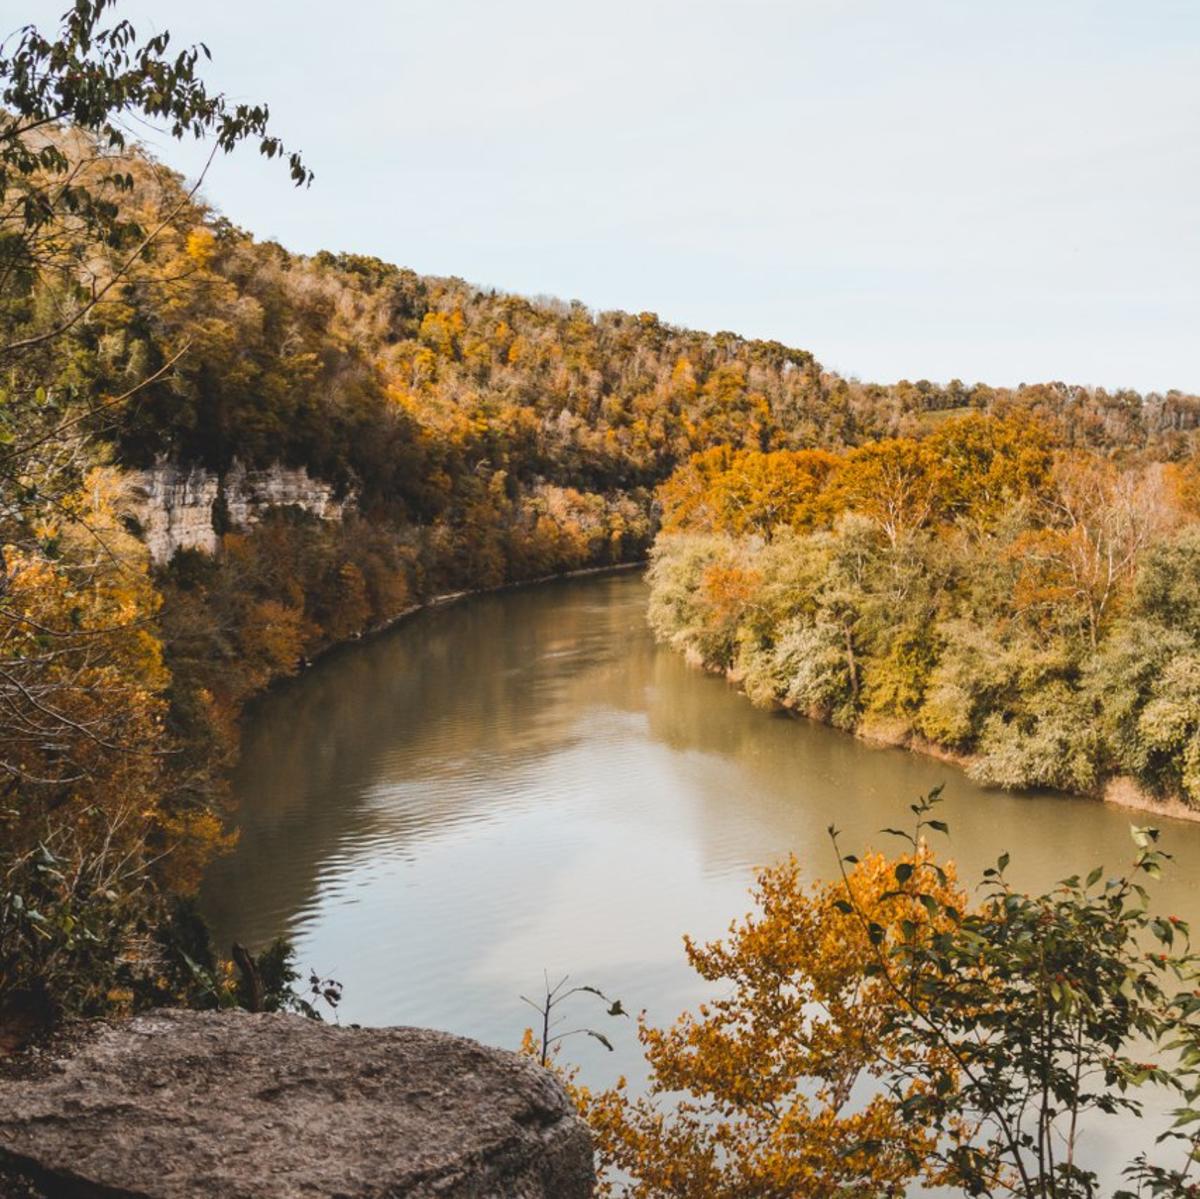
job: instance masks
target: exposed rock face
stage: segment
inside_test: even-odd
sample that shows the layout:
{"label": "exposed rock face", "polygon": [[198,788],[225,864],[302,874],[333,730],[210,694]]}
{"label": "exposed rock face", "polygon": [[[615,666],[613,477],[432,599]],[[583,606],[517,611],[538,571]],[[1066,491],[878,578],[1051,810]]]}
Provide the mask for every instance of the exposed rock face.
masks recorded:
{"label": "exposed rock face", "polygon": [[321,519],[341,519],[346,504],[335,498],[333,486],[310,477],[306,469],[276,465],[261,471],[247,471],[235,461],[221,482],[229,519],[236,526],[245,526],[255,523],[265,511],[273,507],[286,506],[298,507]]}
{"label": "exposed rock face", "polygon": [[163,1011],[147,1014],[105,1031],[46,1077],[30,1081],[0,1081],[0,1164],[30,1170],[49,1196],[119,1199],[454,1199],[583,1199],[593,1193],[591,1137],[555,1078],[525,1058],[447,1034],[411,1028],[362,1030],[331,1027],[291,1016]]}
{"label": "exposed rock face", "polygon": [[131,472],[129,476],[130,510],[141,526],[152,560],[157,563],[168,561],[177,549],[198,549],[211,553],[218,542],[212,518],[220,490],[218,476],[198,468],[183,470],[167,463],[147,470]]}
{"label": "exposed rock face", "polygon": [[247,471],[236,461],[223,477],[199,467],[183,468],[164,461],[147,470],[128,472],[129,509],[141,527],[153,561],[160,563],[168,561],[177,549],[197,549],[211,554],[218,544],[213,518],[220,502],[233,526],[250,526],[272,507],[296,506],[322,519],[341,519],[350,501],[337,498],[331,485],[311,478],[305,469],[276,465],[264,470]]}

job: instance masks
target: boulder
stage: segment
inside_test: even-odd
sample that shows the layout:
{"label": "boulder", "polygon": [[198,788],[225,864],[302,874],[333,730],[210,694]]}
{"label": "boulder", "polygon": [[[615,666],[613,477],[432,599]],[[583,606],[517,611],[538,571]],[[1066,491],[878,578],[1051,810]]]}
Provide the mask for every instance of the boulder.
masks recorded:
{"label": "boulder", "polygon": [[449,1034],[414,1028],[361,1029],[330,1026],[289,1015],[158,1011],[107,1028],[36,1078],[0,1080],[0,1167],[30,1176],[49,1197],[121,1199],[433,1199],[583,1199],[594,1191],[591,1139],[557,1079],[528,1059]]}

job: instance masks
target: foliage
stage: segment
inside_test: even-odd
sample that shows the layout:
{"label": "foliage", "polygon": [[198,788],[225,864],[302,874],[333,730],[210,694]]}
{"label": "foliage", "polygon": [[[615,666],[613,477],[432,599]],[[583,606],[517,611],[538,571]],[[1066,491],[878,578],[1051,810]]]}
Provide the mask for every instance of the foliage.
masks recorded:
{"label": "foliage", "polygon": [[[238,944],[233,947],[234,960],[221,959],[213,949],[209,930],[191,898],[176,897],[154,931],[152,953],[156,969],[153,975],[143,972],[137,977],[139,1006],[185,1005],[204,1010],[238,1007],[251,1011],[294,1012],[315,1020],[322,1020],[321,1007],[335,1015],[342,993],[342,984],[309,971],[307,978],[295,967],[295,948],[287,938],[277,938],[254,956]],[[295,985],[303,979],[306,985],[302,990]]]}
{"label": "foliage", "polygon": [[685,527],[708,532],[738,534],[755,533],[769,540],[777,528],[807,529],[822,521],[828,501],[824,488],[839,459],[828,452],[816,450],[782,450],[766,453],[720,446],[695,455],[659,489],[663,508],[663,528],[669,531]]}
{"label": "foliage", "polygon": [[[59,337],[102,301],[162,230],[162,224],[147,229],[120,199],[136,186],[125,157],[128,119],[135,118],[163,127],[175,138],[211,139],[215,149],[227,152],[246,139],[254,140],[267,157],[286,155],[293,181],[306,184],[312,177],[297,153],[288,153],[280,140],[268,131],[267,106],[229,102],[223,94],[211,93],[196,69],[209,50],[201,44],[169,55],[170,34],[164,31],[142,41],[129,21],[103,22],[116,0],[76,0],[52,38],[27,24],[0,47],[0,298],[52,286],[65,300],[53,325],[0,345],[0,358]],[[86,245],[119,251],[122,267],[104,275],[93,275],[88,289],[79,274],[92,268],[80,258]]]}
{"label": "foliage", "polygon": [[[894,870],[897,892],[924,905],[931,919],[946,922],[934,936],[892,944],[872,929],[871,913],[851,894],[852,913],[870,937],[875,954],[865,973],[885,986],[893,1005],[886,1025],[909,1056],[895,1065],[888,1089],[905,1121],[936,1132],[939,1141],[923,1160],[927,1177],[973,1195],[1009,1194],[1027,1199],[1062,1199],[1096,1195],[1099,1178],[1080,1156],[1081,1123],[1089,1114],[1142,1113],[1134,1088],[1146,1083],[1162,1085],[1191,1098],[1195,1065],[1175,1052],[1196,1037],[1194,987],[1197,966],[1187,947],[1187,926],[1176,918],[1152,916],[1142,879],[1159,877],[1168,856],[1157,848],[1157,830],[1133,828],[1136,856],[1124,876],[1106,878],[1103,867],[1066,879],[1049,892],[1032,896],[1015,889],[1007,878],[1008,854],[983,873],[983,899],[975,910],[948,909],[926,867]],[[936,794],[915,805],[916,833],[900,835],[916,845],[926,828],[946,828],[929,817]],[[1162,952],[1146,952],[1146,942],[1157,942]],[[1150,1169],[1143,1156],[1131,1172]],[[1200,1144],[1188,1135],[1189,1149],[1196,1153]]]}
{"label": "foliage", "polygon": [[[651,313],[595,312],[577,302],[535,301],[350,255],[299,256],[242,232],[198,200],[197,191],[126,139],[126,125],[139,119],[222,150],[250,143],[306,184],[309,170],[274,134],[265,105],[236,103],[205,85],[203,46],[176,49],[165,32],[142,40],[108,0],[77,0],[54,37],[26,26],[0,47],[0,861],[9,895],[37,895],[35,910],[64,932],[48,943],[23,914],[1,927],[9,992],[43,985],[55,1005],[96,1010],[119,972],[138,956],[167,896],[193,888],[208,857],[226,842],[220,775],[236,751],[237,717],[249,697],[332,643],[359,635],[431,595],[640,559],[659,513],[681,535],[656,553],[653,619],[661,634],[704,662],[736,673],[755,697],[838,722],[889,721],[972,753],[997,778],[1078,786],[1120,768],[1153,785],[1200,796],[1200,744],[1184,667],[1165,673],[1156,633],[1189,616],[1190,552],[1156,516],[1163,505],[1194,515],[1197,483],[1188,455],[1200,423],[1200,399],[1048,384],[1012,389],[905,381],[883,387],[837,377],[795,346],[673,327]],[[151,573],[115,473],[165,462],[218,474],[285,463],[331,484],[352,517],[333,528],[282,511],[247,529],[219,506],[221,550],[211,562],[183,553],[162,573]],[[1102,737],[1059,756],[1061,729],[1071,734],[1082,706],[1100,710]],[[38,847],[70,866],[47,894]],[[1143,457],[1117,466],[1087,456],[1117,448]],[[1012,746],[1034,733],[1037,753]],[[984,628],[984,649],[962,630]],[[1111,659],[1119,680],[1094,666]]]}
{"label": "foliage", "polygon": [[[716,518],[728,494],[751,496],[766,454],[712,450],[694,459],[661,488],[669,520],[655,544],[651,570],[651,623],[660,638],[702,663],[728,672],[757,704],[780,706],[889,739],[929,741],[966,756],[975,778],[1007,788],[1042,786],[1090,794],[1116,774],[1128,774],[1148,790],[1200,804],[1200,579],[1195,526],[1161,464],[1118,461],[1060,445],[1025,413],[949,418],[924,439],[895,439],[833,455],[824,481],[785,522],[771,503],[740,505],[736,518]],[[747,473],[750,490],[739,492],[738,474]]]}
{"label": "foliage", "polygon": [[[887,987],[866,975],[876,947],[845,900],[849,893],[889,943],[912,944],[947,928],[946,918],[930,919],[923,904],[895,893],[892,862],[874,854],[857,865],[845,883],[805,887],[794,859],[760,873],[753,895],[758,911],[730,927],[728,940],[704,945],[685,940],[691,967],[716,987],[713,999],[665,1030],[639,1020],[638,1034],[652,1075],[649,1095],[632,1098],[624,1081],[601,1095],[580,1091],[582,1108],[596,1135],[601,1162],[635,1180],[622,1192],[632,1197],[841,1196],[852,1193],[897,1194],[935,1143],[926,1128],[904,1122],[899,1104],[877,1089],[886,1075],[879,1066],[904,1052],[888,1025],[891,1008]],[[951,870],[934,890],[948,909],[964,904]],[[902,861],[910,871],[928,860],[924,848]]]}
{"label": "foliage", "polygon": [[[906,841],[900,856],[841,856],[837,882],[804,886],[795,860],[761,871],[755,890],[756,909],[720,943],[686,946],[692,966],[715,987],[715,998],[663,1030],[638,1022],[651,1078],[648,1094],[638,1096],[623,1082],[599,1094],[574,1086],[597,1140],[606,1193],[653,1199],[689,1197],[897,1195],[916,1180],[973,1195],[1061,1199],[1098,1195],[1099,1177],[1083,1152],[1082,1127],[1116,1114],[1142,1116],[1138,1087],[1163,1086],[1182,1104],[1157,1140],[1182,1142],[1190,1163],[1200,1156],[1200,1032],[1197,966],[1183,921],[1151,915],[1145,881],[1159,876],[1167,860],[1154,829],[1132,829],[1137,853],[1126,874],[1108,879],[1100,866],[1040,894],[1027,894],[1010,883],[1007,853],[983,875],[981,899],[970,907],[950,865],[942,865],[926,843],[927,833],[949,829],[933,815],[939,792],[912,804],[913,830],[884,830]],[[1189,1195],[1188,1168],[1158,1164],[1148,1149],[1125,1169],[1138,1195]]]}
{"label": "foliage", "polygon": [[[138,391],[162,376],[171,361],[132,355],[116,373],[95,369],[102,331],[129,325],[126,289],[147,284],[157,250],[193,203],[176,179],[125,145],[124,121],[161,118],[175,136],[211,137],[220,150],[252,138],[269,157],[284,152],[261,106],[236,105],[209,91],[197,72],[202,47],[170,56],[165,32],[141,43],[129,23],[103,24],[111,0],[77,0],[53,39],[26,25],[0,47],[0,1021],[102,1011],[134,1002],[156,967],[151,942],[166,894],[195,886],[203,860],[224,838],[219,817],[174,786],[165,694],[169,678],[155,624],[160,602],[145,551],[124,525],[122,483],[94,438]],[[290,155],[293,178],[307,181],[303,163]]]}

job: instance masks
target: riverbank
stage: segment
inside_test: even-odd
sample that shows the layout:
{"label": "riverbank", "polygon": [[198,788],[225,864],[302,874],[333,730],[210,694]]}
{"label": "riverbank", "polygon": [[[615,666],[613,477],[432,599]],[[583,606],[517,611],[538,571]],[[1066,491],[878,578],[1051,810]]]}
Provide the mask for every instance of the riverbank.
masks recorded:
{"label": "riverbank", "polygon": [[[457,603],[470,598],[576,579],[645,569],[648,561],[641,559],[626,563],[607,564],[509,582],[490,587],[463,590],[435,595],[423,601],[407,606],[393,616],[347,638],[333,642],[309,655],[302,665],[301,673],[332,653],[390,631],[421,612]],[[294,676],[284,675],[273,681],[267,689]]]}
{"label": "riverbank", "polygon": [[[901,721],[865,721],[852,729],[841,728],[815,714],[798,712],[778,702],[773,708],[795,719],[806,720],[833,731],[846,734],[869,746],[899,749],[951,765],[969,777],[973,766],[980,761],[979,755],[961,752],[934,742],[915,733]],[[1104,803],[1172,820],[1200,823],[1200,812],[1177,797],[1157,796],[1143,788],[1137,780],[1125,775],[1113,775],[1104,779],[1096,792],[1060,790],[1062,795]],[[745,701],[750,702],[737,672],[732,669],[725,670],[703,662],[691,652],[682,655],[691,666],[722,677]],[[1019,790],[996,788],[1011,794],[1022,794]]]}

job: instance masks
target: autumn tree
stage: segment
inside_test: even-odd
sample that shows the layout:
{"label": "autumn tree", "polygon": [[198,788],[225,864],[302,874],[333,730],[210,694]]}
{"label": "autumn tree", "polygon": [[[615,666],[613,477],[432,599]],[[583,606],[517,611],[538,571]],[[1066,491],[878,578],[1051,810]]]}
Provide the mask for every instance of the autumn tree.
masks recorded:
{"label": "autumn tree", "polygon": [[909,439],[890,439],[865,445],[849,453],[838,476],[837,495],[840,505],[866,517],[876,524],[893,548],[908,534],[924,525],[935,514],[937,494],[932,453],[926,444]]}
{"label": "autumn tree", "polygon": [[[840,856],[837,882],[804,886],[794,859],[760,873],[754,891],[756,911],[731,927],[728,939],[701,946],[686,940],[689,962],[714,988],[714,997],[664,1030],[638,1022],[650,1076],[645,1094],[625,1082],[600,1093],[573,1087],[596,1137],[605,1193],[636,1199],[901,1195],[911,1181],[999,1199],[1091,1199],[1101,1182],[1082,1129],[1087,1121],[1145,1117],[1139,1087],[1162,1086],[1182,1104],[1159,1128],[1147,1121],[1147,1148],[1124,1171],[1141,1195],[1186,1195],[1188,1168],[1200,1151],[1195,1125],[1200,1064],[1200,1002],[1196,997],[1197,964],[1184,921],[1151,913],[1146,885],[1168,865],[1154,829],[1133,828],[1135,854],[1127,871],[1109,877],[1101,866],[1037,894],[1021,890],[1009,879],[1007,853],[982,874],[979,902],[969,905],[953,871],[928,848],[927,836],[950,831],[935,815],[937,791],[912,804],[912,830],[884,830],[906,842],[900,856]],[[1161,1165],[1148,1146],[1155,1134],[1182,1142],[1188,1165]]]}
{"label": "autumn tree", "polygon": [[[0,46],[0,823],[0,1023],[20,1009],[43,1017],[67,1011],[92,1012],[129,1000],[130,963],[143,957],[162,893],[194,886],[204,854],[222,835],[212,811],[171,790],[165,692],[169,681],[154,624],[159,604],[144,549],[123,524],[119,480],[96,467],[106,458],[94,438],[132,396],[166,374],[184,351],[152,364],[132,359],[118,387],[94,386],[101,318],[127,323],[131,315],[120,287],[144,270],[157,242],[190,207],[193,196],[125,144],[128,120],[156,122],[177,138],[210,138],[216,153],[250,138],[269,158],[286,152],[267,127],[266,107],[234,103],[208,89],[198,72],[203,46],[171,53],[166,32],[141,41],[128,21],[104,22],[113,0],[79,0],[63,17],[56,37],[26,25]],[[310,178],[298,155],[287,157],[296,183]]]}
{"label": "autumn tree", "polygon": [[1064,457],[1055,465],[1050,492],[1045,498],[1046,522],[1015,541],[1011,550],[1026,565],[1019,586],[1018,607],[1035,620],[1070,621],[1075,614],[1082,618],[1083,632],[1092,648],[1098,645],[1102,629],[1152,539],[1169,525],[1172,518],[1160,469],[1122,470],[1109,461],[1077,454]]}
{"label": "autumn tree", "polygon": [[[1114,877],[1096,865],[1084,879],[1074,874],[1043,893],[1026,893],[1010,882],[1008,853],[983,872],[981,902],[969,911],[935,893],[921,863],[894,872],[898,892],[920,898],[929,919],[945,930],[922,940],[889,942],[874,913],[851,891],[849,904],[874,953],[864,973],[887,994],[891,1010],[884,1024],[900,1049],[884,1088],[909,1126],[937,1131],[922,1162],[926,1179],[971,1195],[1012,1196],[1016,1199],[1090,1199],[1099,1192],[1099,1174],[1086,1152],[1082,1126],[1090,1117],[1144,1116],[1137,1088],[1157,1084],[1184,1101],[1156,1142],[1177,1138],[1185,1143],[1190,1163],[1200,1150],[1194,1126],[1200,1005],[1196,1001],[1197,967],[1184,921],[1152,914],[1145,882],[1160,877],[1170,857],[1158,847],[1158,830],[1133,827],[1135,854],[1129,868]],[[1127,1166],[1126,1175],[1155,1195],[1178,1195],[1187,1171],[1157,1166],[1148,1150]],[[918,803],[916,832],[898,834],[918,845],[924,829],[947,826],[929,817],[936,794]],[[1133,1199],[1132,1191],[1118,1190],[1117,1199]]]}
{"label": "autumn tree", "polygon": [[840,461],[835,455],[819,450],[732,451],[725,447],[717,447],[694,456],[663,485],[658,494],[663,505],[663,528],[668,531],[684,528],[737,535],[754,534],[768,539],[782,527],[804,532],[829,519],[833,510],[824,490]]}
{"label": "autumn tree", "polygon": [[[898,947],[922,944],[948,926],[944,915],[931,921],[921,901],[897,894],[896,875],[928,861],[926,849],[894,862],[874,853],[855,866],[845,883],[806,886],[795,859],[761,872],[753,892],[756,911],[731,927],[727,940],[701,945],[686,939],[687,958],[699,975],[717,988],[715,997],[665,1030],[638,1022],[651,1080],[648,1094],[640,1097],[623,1082],[610,1092],[583,1094],[583,1110],[595,1133],[601,1163],[634,1179],[628,1187],[612,1189],[633,1199],[720,1199],[746,1195],[836,1197],[850,1193],[901,1194],[936,1140],[928,1130],[904,1121],[897,1098],[880,1092],[881,1065],[900,1049],[889,1030],[891,996],[867,971],[881,944]],[[932,887],[946,909],[963,906],[951,869]],[[858,921],[857,911],[870,912],[871,928]]]}
{"label": "autumn tree", "polygon": [[[170,53],[170,34],[164,31],[142,41],[129,21],[103,22],[117,0],[79,0],[64,16],[54,37],[27,24],[0,47],[0,225],[3,229],[0,294],[55,285],[61,291],[60,316],[50,327],[0,346],[5,358],[59,337],[103,301],[171,219],[146,229],[120,201],[134,186],[126,156],[128,119],[143,119],[179,138],[211,139],[214,149],[226,152],[251,139],[267,157],[285,156],[294,182],[305,185],[312,177],[302,160],[269,131],[267,106],[231,102],[223,94],[210,92],[198,70],[209,51],[201,44]],[[92,259],[81,250],[86,245],[120,250],[117,268],[91,277]]]}
{"label": "autumn tree", "polygon": [[1010,506],[1028,501],[1043,494],[1053,465],[1053,439],[1049,431],[1030,416],[1018,412],[999,419],[977,413],[953,418],[938,426],[924,442],[931,460],[940,518],[965,519],[978,528],[992,528]]}

